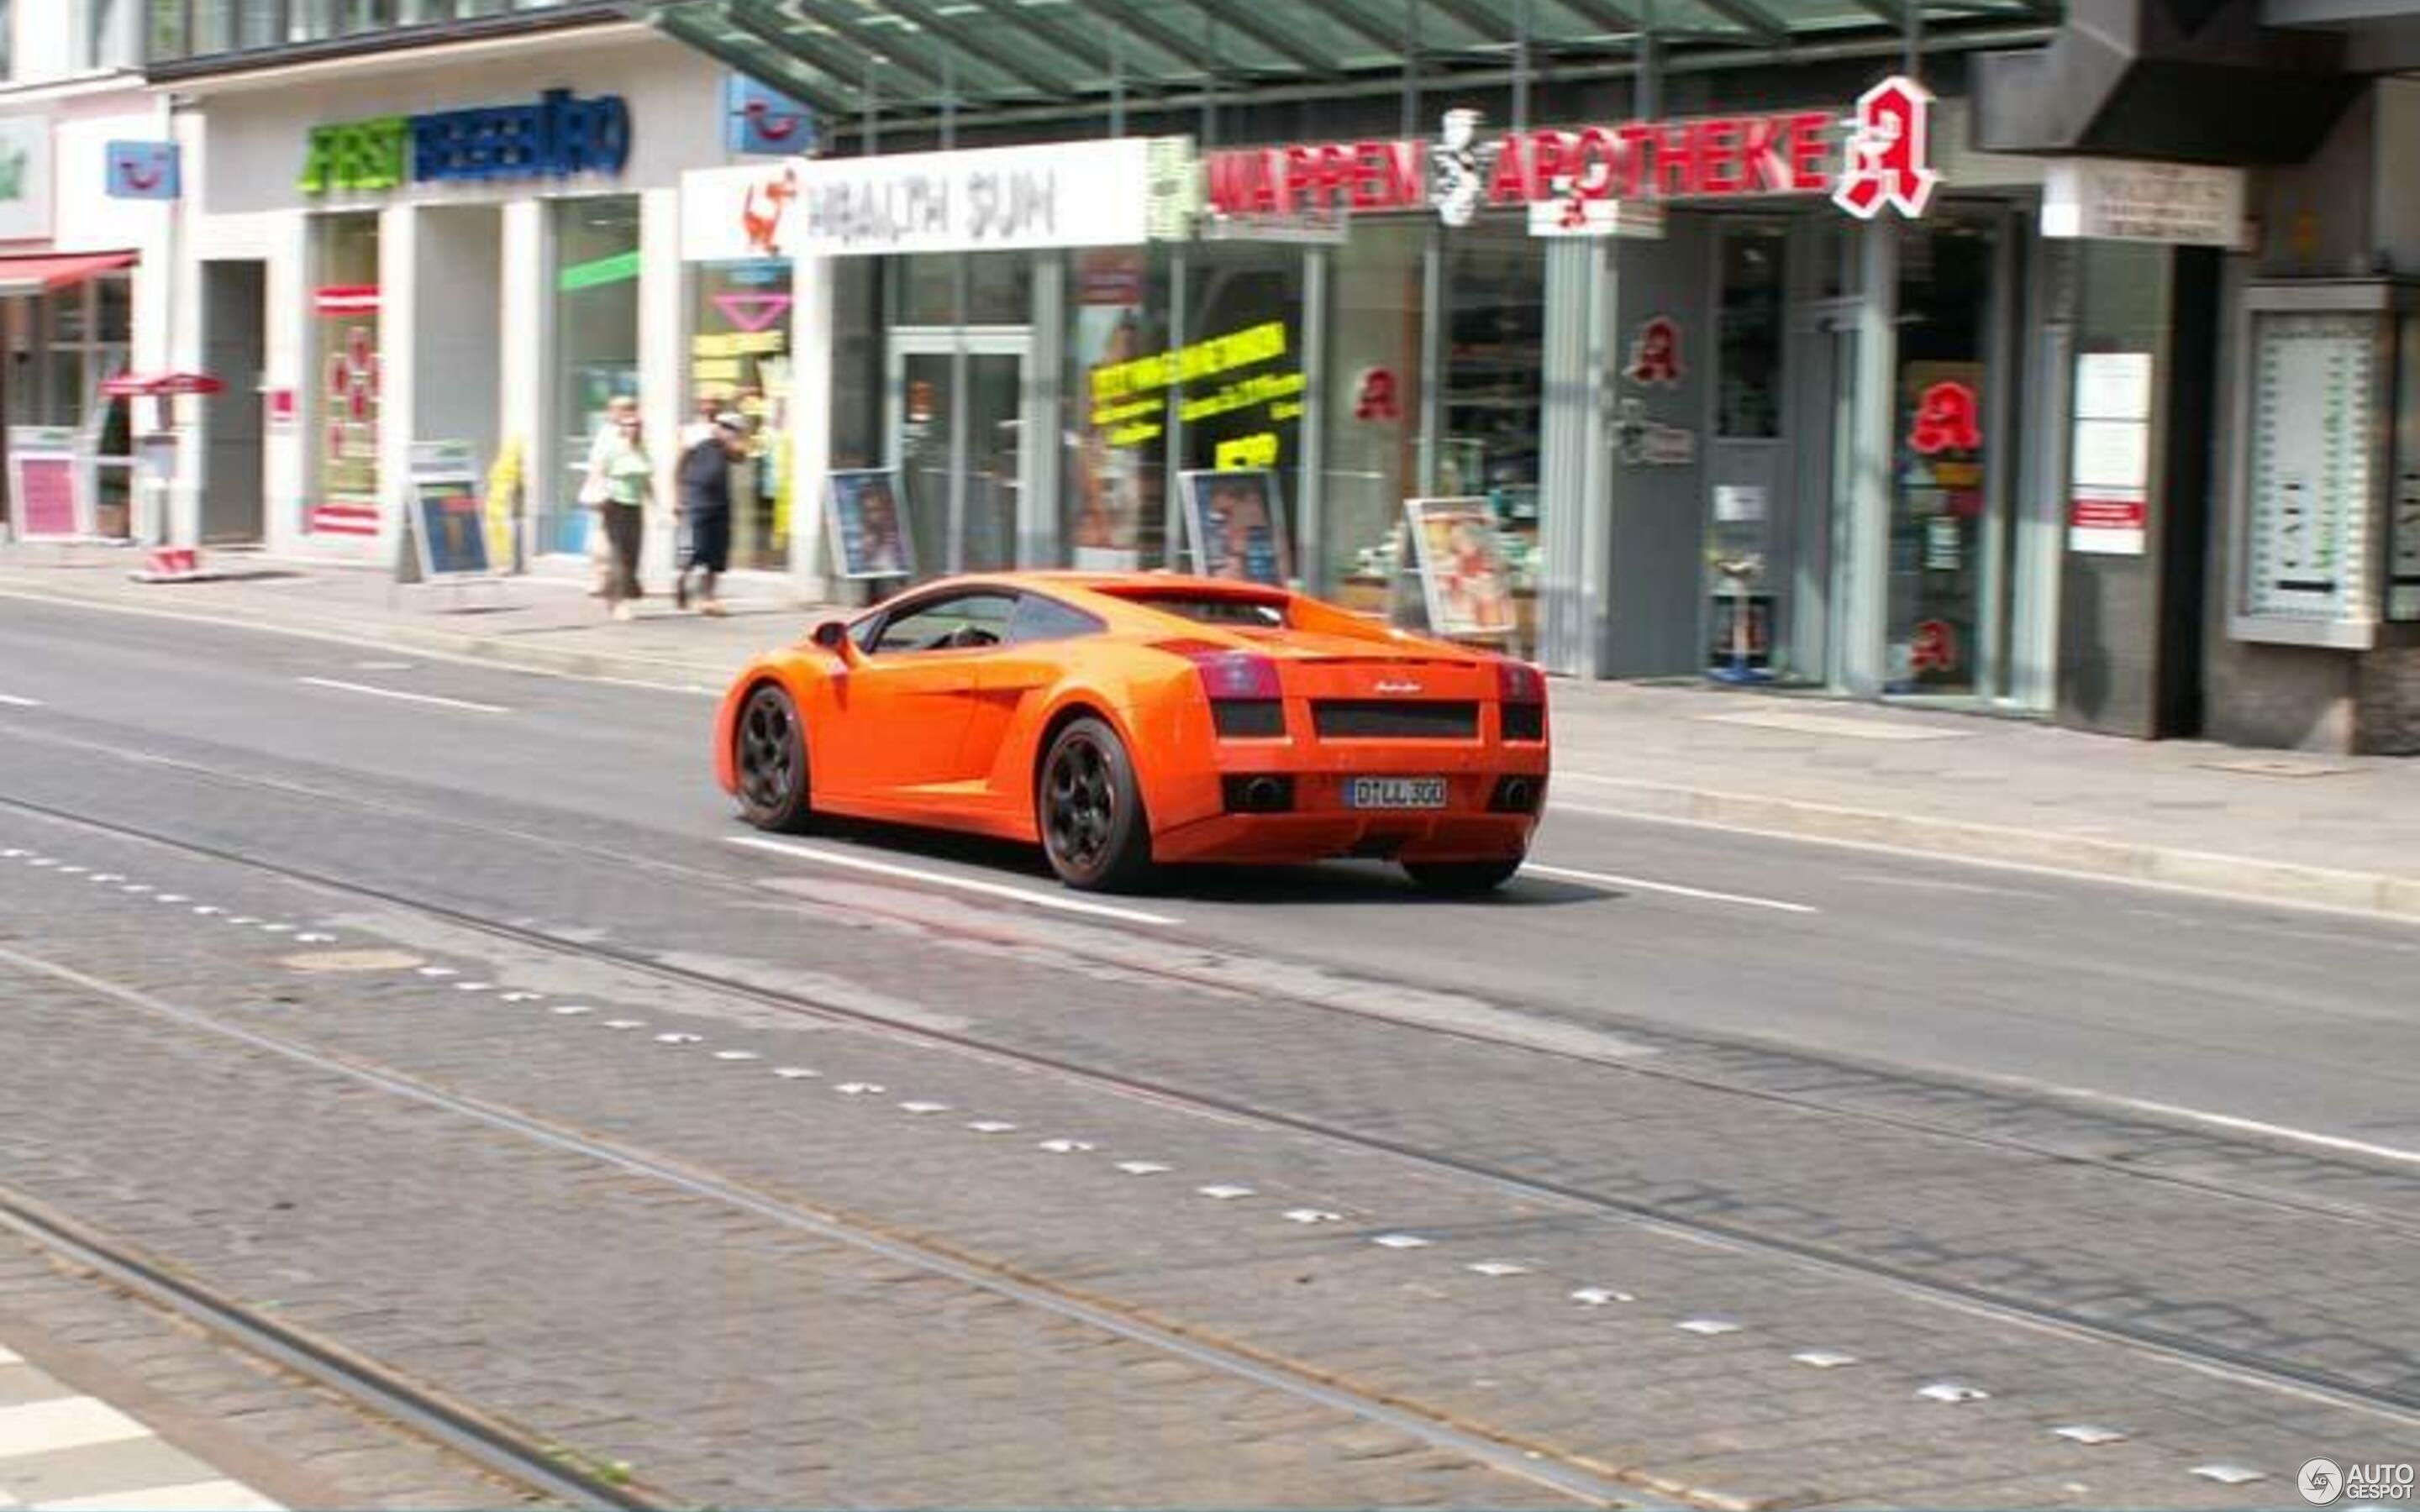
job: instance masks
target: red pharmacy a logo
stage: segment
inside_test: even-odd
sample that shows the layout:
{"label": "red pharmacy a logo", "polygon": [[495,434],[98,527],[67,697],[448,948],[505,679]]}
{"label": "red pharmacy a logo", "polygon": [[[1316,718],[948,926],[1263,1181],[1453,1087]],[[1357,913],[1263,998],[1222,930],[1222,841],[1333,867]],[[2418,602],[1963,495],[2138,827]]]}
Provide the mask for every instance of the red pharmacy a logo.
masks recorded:
{"label": "red pharmacy a logo", "polygon": [[1983,445],[1978,395],[1971,386],[1951,380],[1931,384],[1921,393],[1908,442],[1917,454],[1930,456],[1947,451],[1976,451]]}
{"label": "red pharmacy a logo", "polygon": [[1668,316],[1657,316],[1643,322],[1632,345],[1625,375],[1632,382],[1646,386],[1678,387],[1683,380],[1682,336],[1677,323]]}
{"label": "red pharmacy a logo", "polygon": [[1941,175],[1929,164],[1929,112],[1933,97],[1912,80],[1896,76],[1883,81],[1861,96],[1850,119],[1844,167],[1833,196],[1835,203],[1853,215],[1870,220],[1887,206],[1908,219],[1920,217]]}

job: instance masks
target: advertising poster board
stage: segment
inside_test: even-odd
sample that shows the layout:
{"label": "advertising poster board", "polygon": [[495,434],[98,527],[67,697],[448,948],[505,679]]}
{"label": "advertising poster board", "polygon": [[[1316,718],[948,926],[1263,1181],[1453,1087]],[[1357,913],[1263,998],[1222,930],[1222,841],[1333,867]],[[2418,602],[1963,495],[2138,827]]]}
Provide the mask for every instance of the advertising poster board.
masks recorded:
{"label": "advertising poster board", "polygon": [[1197,571],[1209,577],[1285,588],[1294,577],[1294,563],[1278,474],[1265,469],[1236,471],[1190,471],[1180,473],[1187,543]]}
{"label": "advertising poster board", "polygon": [[488,519],[479,493],[479,471],[468,442],[455,441],[414,443],[411,463],[411,520],[422,575],[427,579],[486,577],[494,571],[489,548]]}
{"label": "advertising poster board", "polygon": [[914,548],[901,504],[899,482],[895,469],[833,471],[829,476],[828,509],[838,576],[853,579],[908,579],[915,575]]}
{"label": "advertising poster board", "polygon": [[71,538],[90,533],[78,486],[78,458],[75,431],[70,427],[11,426],[8,432],[8,464],[11,496],[14,501],[13,528],[18,540]]}
{"label": "advertising poster board", "polygon": [[1404,506],[1414,562],[1423,588],[1431,633],[1448,639],[1496,639],[1512,636],[1517,625],[1510,574],[1501,552],[1494,512],[1484,498],[1406,499]]}

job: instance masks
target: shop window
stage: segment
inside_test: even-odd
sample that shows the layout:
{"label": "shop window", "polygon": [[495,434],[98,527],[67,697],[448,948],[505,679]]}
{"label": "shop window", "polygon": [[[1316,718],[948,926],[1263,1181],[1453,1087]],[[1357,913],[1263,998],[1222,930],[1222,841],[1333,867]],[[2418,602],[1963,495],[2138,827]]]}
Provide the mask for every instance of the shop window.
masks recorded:
{"label": "shop window", "polygon": [[836,257],[827,264],[827,276],[831,279],[831,409],[829,419],[828,446],[830,468],[842,471],[880,467],[886,462],[883,430],[883,337],[881,286],[885,260],[874,257]]}
{"label": "shop window", "polygon": [[[1185,262],[1187,299],[1183,346],[1172,367],[1181,447],[1179,471],[1268,471],[1276,473],[1280,505],[1290,530],[1299,514],[1301,441],[1307,393],[1301,316],[1304,295],[1304,263],[1301,249],[1284,244],[1211,241],[1187,250]],[[1299,570],[1300,546],[1290,539],[1267,571]],[[1220,571],[1220,554],[1214,549],[1208,561],[1187,554],[1181,563],[1197,570]],[[1180,542],[1174,548],[1193,551],[1201,543]]]}
{"label": "shop window", "polygon": [[794,504],[788,443],[792,363],[790,348],[792,265],[785,259],[706,263],[692,270],[689,383],[693,416],[679,439],[682,448],[711,440],[711,421],[719,411],[739,412],[751,424],[749,457],[733,471],[732,563],[738,568],[785,570]]}
{"label": "shop window", "polygon": [[1776,440],[1781,432],[1786,249],[1787,234],[1778,228],[1727,228],[1721,239],[1722,268],[1716,435],[1725,440]]}
{"label": "shop window", "polygon": [[1996,222],[1941,218],[1901,240],[1896,444],[1891,541],[1889,686],[1892,692],[1962,694],[1977,690],[1992,468],[1999,438],[1992,434],[1992,351],[1998,235]]}
{"label": "shop window", "polygon": [[[585,549],[591,512],[578,502],[594,439],[604,424],[607,406],[615,396],[639,393],[639,292],[640,200],[634,195],[558,200],[552,207],[555,254],[552,384],[555,416],[551,485],[538,522],[538,550],[576,554]],[[661,449],[675,443],[674,438],[649,438],[650,446]]]}
{"label": "shop window", "polygon": [[[1032,316],[1032,257],[1026,253],[1005,252],[955,255],[929,255],[899,258],[898,304],[893,323],[907,326],[1026,325]],[[962,314],[956,297],[961,267],[964,273],[966,299]]]}
{"label": "shop window", "polygon": [[378,217],[374,213],[319,216],[312,222],[315,342],[316,490],[306,504],[304,531],[340,536],[375,534],[380,517],[379,431],[383,387],[380,340],[380,263]]}
{"label": "shop window", "polygon": [[1438,378],[1442,426],[1434,490],[1440,496],[1484,498],[1494,514],[1514,593],[1516,616],[1525,641],[1530,637],[1538,564],[1542,420],[1544,410],[1544,268],[1543,244],[1516,228],[1483,224],[1456,232],[1447,240],[1445,358]]}
{"label": "shop window", "polygon": [[1170,400],[1164,384],[1136,382],[1138,361],[1167,348],[1169,277],[1166,254],[1158,249],[1092,249],[1072,254],[1069,265],[1066,405],[1067,455],[1063,468],[1063,537],[1071,564],[1085,570],[1125,570],[1165,563],[1167,443]]}
{"label": "shop window", "polygon": [[1424,424],[1424,283],[1433,228],[1418,222],[1356,224],[1347,243],[1332,250],[1326,352],[1324,534],[1319,552],[1343,603],[1370,612],[1388,612],[1402,534],[1403,500],[1424,492],[1419,462]]}

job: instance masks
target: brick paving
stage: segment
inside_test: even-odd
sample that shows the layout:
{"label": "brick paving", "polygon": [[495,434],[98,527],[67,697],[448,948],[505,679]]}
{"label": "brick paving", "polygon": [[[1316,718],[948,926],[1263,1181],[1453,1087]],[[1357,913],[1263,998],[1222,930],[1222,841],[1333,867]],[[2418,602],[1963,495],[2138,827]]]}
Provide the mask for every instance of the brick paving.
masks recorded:
{"label": "brick paving", "polygon": [[[2306,1403],[2104,1344],[2014,1327],[1898,1290],[1300,1135],[1240,1125],[591,967],[480,954],[420,922],[410,943],[463,977],[287,970],[295,945],[112,900],[43,931],[39,950],[249,1024],[613,1136],[792,1200],[849,1213],[1589,1461],[1738,1494],[1988,1504],[1966,1489],[2070,1485],[2138,1505],[2260,1504],[2309,1453],[2410,1456],[2412,1425]],[[1162,1360],[1055,1334],[1020,1310],[841,1254],[555,1152],[514,1148],[408,1108],[85,1004],[45,1020],[39,1057],[0,1075],[0,1107],[41,1084],[89,1088],[0,1123],[0,1171],[282,1302],[285,1312],[545,1425],[595,1425],[682,1487],[836,1489],[890,1452],[880,1443],[773,1442],[766,1401],[891,1431],[976,1422],[1001,1446],[1098,1418],[1101,1443],[1163,1444],[1168,1417],[1116,1415],[1167,1391]],[[735,959],[777,918],[825,977],[981,1016],[985,1034],[1419,1141],[1578,1186],[1812,1236],[1943,1276],[2068,1301],[2248,1349],[2335,1349],[2339,1368],[2390,1387],[2408,1380],[2410,1304],[2380,1302],[2401,1249],[2369,1226],[1574,1061],[1269,1004],[1091,978],[1028,956],[902,946],[897,932],[820,930],[807,912],[771,908],[680,919],[690,953]],[[1353,1450],[1370,1428],[1255,1402],[1296,1458],[1267,1472],[1289,1504],[1330,1473],[1405,1475],[1363,1499],[1474,1495],[1428,1450]],[[371,945],[377,913],[115,841],[76,841],[77,857]],[[627,943],[666,909],[644,877],[587,877],[556,906]],[[446,1233],[479,1233],[484,1263],[397,1266],[396,1225],[427,1248]],[[1118,1479],[1044,1459],[1002,1485],[1048,1501]],[[921,1329],[984,1343],[888,1396]],[[0,865],[0,918],[30,918],[62,882]],[[409,874],[431,841],[366,822],[349,840]],[[2272,1481],[2232,1491],[2187,1473],[2211,1458],[2262,1465]],[[2052,1426],[2103,1417],[2133,1437],[2090,1451],[2051,1437]],[[1985,1386],[1989,1400],[1945,1408],[1914,1392],[1947,1376]],[[313,1192],[302,1216],[262,1214],[235,1193]],[[447,837],[457,867],[507,887],[507,866]],[[1819,1372],[1791,1356],[1819,1347],[1855,1354],[1856,1365]],[[1700,1314],[1736,1319],[1741,1332],[1704,1337],[1675,1326]],[[1227,1465],[1218,1431],[1168,1459]],[[194,1117],[232,1120],[207,1149],[178,1132]],[[804,1273],[830,1304],[802,1317],[788,1275]],[[1583,1308],[1569,1293],[1590,1284],[1638,1299]],[[963,1499],[945,1454],[915,1473]],[[1370,1242],[1388,1230],[1426,1236],[1428,1248],[1391,1252]],[[1292,1207],[1337,1211],[1338,1224],[1288,1223]],[[1065,1156],[1037,1148],[1055,1135],[1099,1147]],[[183,1086],[158,1107],[117,1091]],[[375,1212],[345,1202],[356,1183],[380,1188]],[[1500,1258],[1527,1273],[1488,1278],[1466,1267]],[[883,1084],[883,1094],[840,1095],[842,1077]],[[1111,1157],[1174,1167],[1127,1176]]]}

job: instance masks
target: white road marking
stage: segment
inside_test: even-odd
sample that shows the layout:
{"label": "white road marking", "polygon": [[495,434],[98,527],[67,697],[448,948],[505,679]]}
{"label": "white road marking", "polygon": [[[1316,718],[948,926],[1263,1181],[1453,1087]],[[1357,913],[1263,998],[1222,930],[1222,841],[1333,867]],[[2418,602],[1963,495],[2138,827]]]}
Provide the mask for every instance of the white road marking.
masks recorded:
{"label": "white road marking", "polygon": [[0,1459],[152,1437],[150,1428],[91,1396],[70,1396],[0,1408]]}
{"label": "white road marking", "polygon": [[320,687],[419,703],[489,714],[504,714],[513,712],[506,707],[433,695],[416,693],[338,680],[306,676],[297,679],[302,684]]}
{"label": "white road marking", "polygon": [[235,1481],[218,1479],[175,1486],[54,1501],[42,1504],[47,1512],[279,1512],[281,1504]]}
{"label": "white road marking", "polygon": [[1813,915],[1822,911],[1813,905],[1695,887],[1622,875],[1549,866],[1532,862],[1525,865],[1522,872],[1550,878],[1620,889],[1647,891],[1699,900],[1802,915]]}
{"label": "white road marking", "polygon": [[32,708],[43,706],[40,701],[25,697],[5,694],[0,694],[0,705]]}
{"label": "white road marking", "polygon": [[2057,895],[2047,892],[1923,876],[1898,876],[1868,872],[1844,873],[1841,880],[1861,885],[1935,892],[2009,897],[2037,901],[2057,902]]}
{"label": "white road marking", "polygon": [[2420,1165],[2420,1151],[2235,1116],[2148,1100],[2016,1077],[1993,1077],[1995,1081],[2066,1097],[2109,1104],[2145,1113],[2353,1154],[2407,1164]]}
{"label": "white road marking", "polygon": [[1157,926],[1176,926],[1183,922],[1175,918],[941,872],[871,860],[816,847],[751,836],[729,837],[729,842],[813,863],[846,869],[962,890],[1032,905],[1087,916]]}

